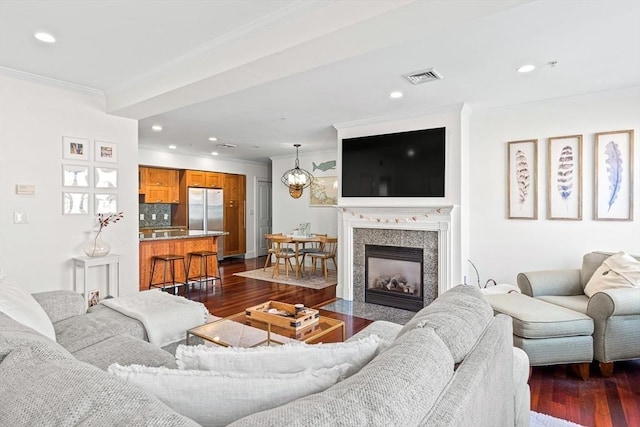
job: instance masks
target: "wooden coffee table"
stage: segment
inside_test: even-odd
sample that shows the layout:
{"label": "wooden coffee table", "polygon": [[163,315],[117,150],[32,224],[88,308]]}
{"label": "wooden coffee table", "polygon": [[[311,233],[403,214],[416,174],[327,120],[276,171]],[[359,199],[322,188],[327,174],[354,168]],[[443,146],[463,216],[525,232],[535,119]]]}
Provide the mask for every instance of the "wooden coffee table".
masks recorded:
{"label": "wooden coffee table", "polygon": [[340,328],[342,333],[341,338],[344,342],[346,333],[344,321],[323,316],[320,316],[317,322],[303,329],[297,331],[273,325],[265,321],[253,319],[247,319],[244,311],[191,329],[186,332],[186,344],[190,345],[193,336],[226,347],[254,347],[262,345],[280,344],[297,341],[308,343],[314,342],[319,339]]}

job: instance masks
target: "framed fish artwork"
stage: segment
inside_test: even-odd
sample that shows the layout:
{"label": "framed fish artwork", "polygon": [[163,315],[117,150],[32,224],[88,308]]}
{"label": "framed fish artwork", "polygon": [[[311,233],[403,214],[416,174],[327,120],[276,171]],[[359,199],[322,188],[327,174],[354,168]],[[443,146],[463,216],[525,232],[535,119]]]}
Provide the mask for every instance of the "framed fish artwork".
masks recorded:
{"label": "framed fish artwork", "polygon": [[537,139],[525,140],[508,142],[507,148],[507,160],[508,164],[507,179],[507,215],[508,219],[537,219],[538,212],[537,209],[537,171],[538,167],[537,152]]}
{"label": "framed fish artwork", "polygon": [[594,158],[594,174],[595,178],[594,193],[594,220],[603,220],[633,221],[633,156],[634,130],[623,130],[621,131],[595,133]]}
{"label": "framed fish artwork", "polygon": [[547,172],[547,218],[553,220],[582,220],[582,135],[570,135],[548,138]]}

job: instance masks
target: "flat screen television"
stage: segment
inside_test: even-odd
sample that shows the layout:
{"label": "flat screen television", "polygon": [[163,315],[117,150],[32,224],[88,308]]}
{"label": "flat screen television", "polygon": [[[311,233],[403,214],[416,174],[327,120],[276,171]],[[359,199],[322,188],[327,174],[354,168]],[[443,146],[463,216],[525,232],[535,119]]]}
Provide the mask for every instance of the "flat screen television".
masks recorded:
{"label": "flat screen television", "polygon": [[445,127],[362,137],[342,139],[342,173],[341,177],[342,197],[445,197]]}

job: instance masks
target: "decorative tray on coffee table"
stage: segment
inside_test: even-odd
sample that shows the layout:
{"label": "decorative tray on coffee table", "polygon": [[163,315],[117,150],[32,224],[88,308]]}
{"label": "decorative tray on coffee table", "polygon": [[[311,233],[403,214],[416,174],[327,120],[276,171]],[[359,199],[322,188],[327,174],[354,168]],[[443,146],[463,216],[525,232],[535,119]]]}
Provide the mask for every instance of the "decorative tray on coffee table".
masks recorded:
{"label": "decorative tray on coffee table", "polygon": [[267,301],[267,302],[247,308],[245,314],[247,319],[261,321],[276,326],[296,331],[303,329],[319,321],[319,311],[305,307],[301,310],[296,311],[296,307],[292,304],[285,303],[274,301]]}

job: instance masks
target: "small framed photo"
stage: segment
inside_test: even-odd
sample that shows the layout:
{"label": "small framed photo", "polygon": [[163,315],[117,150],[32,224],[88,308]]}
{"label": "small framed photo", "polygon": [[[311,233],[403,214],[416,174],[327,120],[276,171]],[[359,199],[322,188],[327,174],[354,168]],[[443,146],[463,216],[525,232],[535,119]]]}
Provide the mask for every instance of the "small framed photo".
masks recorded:
{"label": "small framed photo", "polygon": [[70,160],[89,160],[89,139],[80,138],[63,136],[63,158]]}
{"label": "small framed photo", "polygon": [[88,298],[88,307],[91,307],[98,304],[100,300],[100,291],[98,290],[94,290],[89,293]]}
{"label": "small framed photo", "polygon": [[95,194],[95,214],[106,214],[117,213],[117,194]]}
{"label": "small framed photo", "polygon": [[84,165],[80,165],[62,164],[62,185],[65,187],[89,187],[89,167]]}
{"label": "small framed photo", "polygon": [[63,192],[63,215],[84,215],[89,213],[89,193],[81,192]]}
{"label": "small framed photo", "polygon": [[594,196],[594,220],[608,220],[633,221],[633,166],[634,152],[633,148],[634,130],[623,130],[621,131],[595,133],[594,173],[595,177]]}
{"label": "small framed photo", "polygon": [[525,140],[508,142],[507,151],[507,215],[508,219],[537,219],[537,171],[538,167],[537,154],[537,139]]}
{"label": "small framed photo", "polygon": [[569,135],[571,136],[552,137],[548,139],[547,173],[547,218],[551,220],[582,220],[582,135]]}
{"label": "small framed photo", "polygon": [[94,167],[95,175],[95,188],[100,189],[117,189],[118,185],[118,170],[114,168],[98,167]]}
{"label": "small framed photo", "polygon": [[116,143],[96,140],[95,139],[94,144],[95,161],[97,162],[118,163],[118,149]]}

